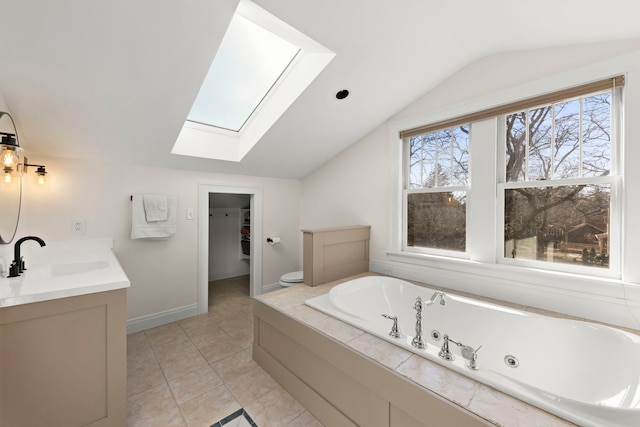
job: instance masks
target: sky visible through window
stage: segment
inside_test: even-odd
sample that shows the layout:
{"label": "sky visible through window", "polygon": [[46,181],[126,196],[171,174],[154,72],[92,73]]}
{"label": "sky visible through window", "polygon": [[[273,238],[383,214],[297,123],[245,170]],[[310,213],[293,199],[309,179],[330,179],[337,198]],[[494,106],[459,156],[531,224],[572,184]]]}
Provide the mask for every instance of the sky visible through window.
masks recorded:
{"label": "sky visible through window", "polygon": [[236,13],[233,18],[187,119],[193,121],[238,132],[246,122],[298,53],[300,49],[258,25]]}

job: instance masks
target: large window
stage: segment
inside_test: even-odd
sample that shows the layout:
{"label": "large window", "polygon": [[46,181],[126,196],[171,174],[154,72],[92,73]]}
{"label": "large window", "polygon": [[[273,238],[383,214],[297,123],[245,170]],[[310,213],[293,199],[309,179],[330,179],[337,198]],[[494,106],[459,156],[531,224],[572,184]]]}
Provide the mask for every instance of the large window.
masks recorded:
{"label": "large window", "polygon": [[602,92],[515,112],[504,116],[506,145],[503,194],[504,204],[504,256],[513,259],[575,264],[600,268],[609,268],[609,244],[611,217],[612,161],[612,89]]}
{"label": "large window", "polygon": [[468,181],[469,157],[468,151],[469,139],[469,124],[463,124],[458,126],[413,136],[405,140],[406,176],[405,182],[404,205],[406,229],[405,240],[405,249],[429,248],[462,252],[466,250],[466,201]]}
{"label": "large window", "polygon": [[401,251],[465,258],[482,263],[499,263],[600,276],[619,277],[621,253],[621,145],[618,137],[621,125],[620,112],[623,76],[594,82],[526,99],[399,132],[403,143],[402,231]]}

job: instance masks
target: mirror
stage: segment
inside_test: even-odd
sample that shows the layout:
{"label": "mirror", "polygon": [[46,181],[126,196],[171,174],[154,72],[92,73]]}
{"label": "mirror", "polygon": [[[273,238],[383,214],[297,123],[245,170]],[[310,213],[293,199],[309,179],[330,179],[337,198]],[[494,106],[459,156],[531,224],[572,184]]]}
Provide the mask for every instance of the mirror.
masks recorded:
{"label": "mirror", "polygon": [[20,154],[21,150],[19,147],[17,132],[13,120],[9,114],[5,112],[0,112],[0,130],[1,144],[4,173],[3,178],[0,182],[0,244],[10,244],[15,235],[18,223],[20,212],[22,180],[20,170],[22,166],[19,159],[14,160],[13,165],[7,163],[8,157],[13,154]]}

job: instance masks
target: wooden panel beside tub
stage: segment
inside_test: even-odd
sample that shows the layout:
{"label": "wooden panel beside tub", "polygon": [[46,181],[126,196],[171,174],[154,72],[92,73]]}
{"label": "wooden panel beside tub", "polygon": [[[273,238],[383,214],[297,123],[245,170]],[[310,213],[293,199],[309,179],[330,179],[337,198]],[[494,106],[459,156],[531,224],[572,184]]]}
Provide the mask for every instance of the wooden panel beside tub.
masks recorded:
{"label": "wooden panel beside tub", "polygon": [[369,271],[369,253],[370,225],[358,225],[356,226],[313,229],[303,229],[303,268],[304,284],[314,286]]}

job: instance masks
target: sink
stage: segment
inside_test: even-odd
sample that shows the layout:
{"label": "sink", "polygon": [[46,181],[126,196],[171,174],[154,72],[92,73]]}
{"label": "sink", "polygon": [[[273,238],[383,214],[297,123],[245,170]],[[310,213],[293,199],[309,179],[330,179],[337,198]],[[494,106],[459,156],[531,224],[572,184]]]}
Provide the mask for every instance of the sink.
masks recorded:
{"label": "sink", "polygon": [[56,277],[60,277],[84,273],[92,271],[104,269],[109,267],[109,262],[105,260],[96,261],[76,262],[69,263],[57,264],[50,266],[50,270],[51,276]]}
{"label": "sink", "polygon": [[130,283],[113,252],[113,240],[109,238],[100,239],[48,242],[45,247],[26,248],[24,257],[26,261],[27,268],[20,276],[0,278],[0,308],[70,297],[110,291],[129,287]]}

